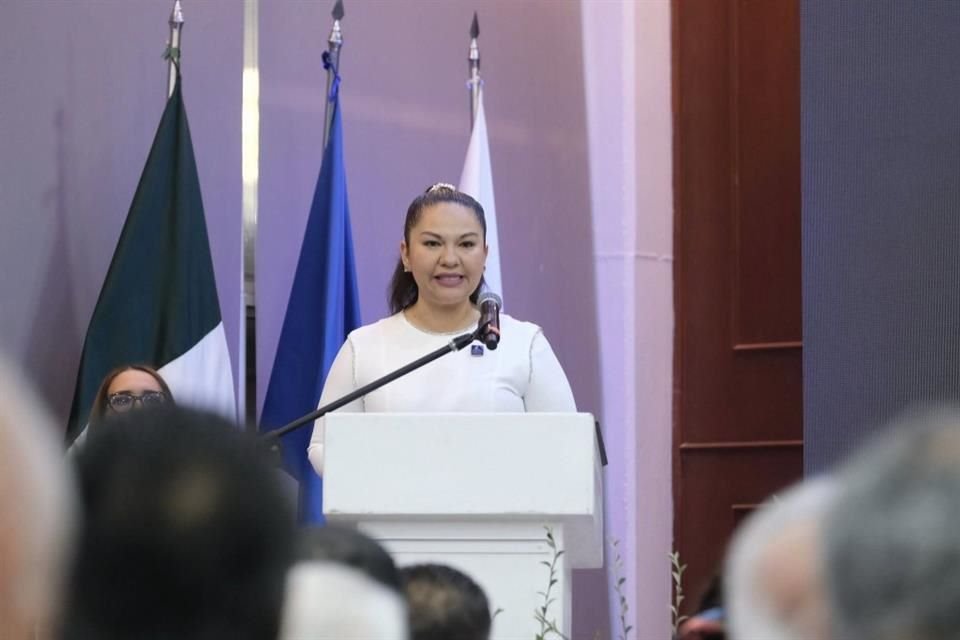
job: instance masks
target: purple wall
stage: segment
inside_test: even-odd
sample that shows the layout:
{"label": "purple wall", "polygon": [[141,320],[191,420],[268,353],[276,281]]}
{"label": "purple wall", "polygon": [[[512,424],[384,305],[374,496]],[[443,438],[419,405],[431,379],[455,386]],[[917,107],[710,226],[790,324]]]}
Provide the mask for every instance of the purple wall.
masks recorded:
{"label": "purple wall", "polygon": [[[0,141],[0,300],[0,348],[25,367],[65,425],[69,410],[83,338],[166,99],[166,63],[161,57],[168,35],[167,21],[172,3],[166,0],[133,3],[122,0],[92,2],[4,2],[2,12],[6,30],[0,42]],[[240,75],[242,60],[242,4],[229,0],[207,0],[187,5],[183,45],[184,91],[192,131],[227,338],[236,364],[240,311],[240,152]]]}

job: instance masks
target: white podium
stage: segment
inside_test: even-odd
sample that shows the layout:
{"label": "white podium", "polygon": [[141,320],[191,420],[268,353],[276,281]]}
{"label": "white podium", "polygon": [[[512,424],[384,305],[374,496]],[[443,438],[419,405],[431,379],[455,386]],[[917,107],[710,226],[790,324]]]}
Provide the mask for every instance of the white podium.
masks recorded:
{"label": "white podium", "polygon": [[354,525],[384,545],[401,566],[429,561],[449,565],[468,573],[483,587],[495,612],[492,637],[496,640],[532,640],[541,627],[533,617],[547,587],[553,552],[548,546],[545,527],[550,527],[562,555],[558,558],[548,615],[568,638],[571,631],[571,569],[600,567],[603,563],[602,482],[592,415],[586,414],[333,414],[326,417],[323,511],[330,522]]}

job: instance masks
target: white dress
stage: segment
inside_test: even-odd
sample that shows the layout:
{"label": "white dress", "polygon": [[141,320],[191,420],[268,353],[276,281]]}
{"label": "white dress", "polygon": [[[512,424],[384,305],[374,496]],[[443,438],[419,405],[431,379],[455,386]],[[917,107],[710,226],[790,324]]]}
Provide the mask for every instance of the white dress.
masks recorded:
{"label": "white dress", "polygon": [[[576,412],[576,406],[568,380],[540,327],[500,314],[501,340],[497,349],[491,352],[477,342],[456,353],[446,355],[338,410],[356,412],[412,412],[431,413],[454,412]],[[324,405],[409,363],[446,344],[454,337],[472,329],[448,333],[431,333],[413,326],[402,312],[351,332],[331,366],[319,403]],[[308,450],[309,460],[318,473],[322,473],[323,463],[324,417],[316,421]]]}

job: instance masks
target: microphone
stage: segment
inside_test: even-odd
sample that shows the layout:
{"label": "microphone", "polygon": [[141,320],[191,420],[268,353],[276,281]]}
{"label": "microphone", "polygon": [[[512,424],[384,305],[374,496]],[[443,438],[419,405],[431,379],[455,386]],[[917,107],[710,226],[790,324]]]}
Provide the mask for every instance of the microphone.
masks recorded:
{"label": "microphone", "polygon": [[478,298],[478,303],[481,315],[478,325],[478,337],[485,345],[490,350],[496,350],[500,339],[500,327],[499,314],[502,303],[500,296],[495,293],[488,291],[483,291]]}

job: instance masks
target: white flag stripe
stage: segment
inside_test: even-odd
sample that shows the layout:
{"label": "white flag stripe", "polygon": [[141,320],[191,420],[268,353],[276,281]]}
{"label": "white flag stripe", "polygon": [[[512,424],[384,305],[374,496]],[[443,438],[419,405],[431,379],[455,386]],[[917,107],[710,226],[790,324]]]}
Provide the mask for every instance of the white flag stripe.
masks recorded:
{"label": "white flag stripe", "polygon": [[227,343],[222,320],[218,325],[186,352],[159,369],[160,374],[170,387],[174,400],[178,405],[207,410],[218,414],[232,421],[237,420],[237,409],[234,391],[234,382]]}
{"label": "white flag stripe", "polygon": [[487,227],[487,242],[489,249],[484,276],[489,290],[498,293],[502,298],[506,297],[502,288],[500,257],[494,191],[488,138],[483,101],[483,92],[481,87],[479,95],[477,112],[459,185],[459,190],[475,198],[484,208]]}

